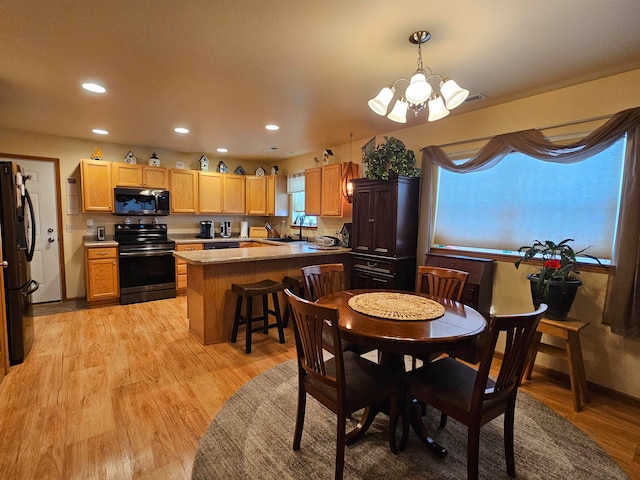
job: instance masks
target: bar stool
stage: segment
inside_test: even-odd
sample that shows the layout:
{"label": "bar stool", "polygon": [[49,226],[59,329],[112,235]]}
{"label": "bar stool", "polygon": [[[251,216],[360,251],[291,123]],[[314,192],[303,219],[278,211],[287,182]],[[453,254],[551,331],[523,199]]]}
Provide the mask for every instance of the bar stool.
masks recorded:
{"label": "bar stool", "polygon": [[[296,295],[301,298],[305,298],[305,283],[304,276],[285,276],[282,281],[286,288]],[[289,326],[288,325],[290,314],[290,309],[287,303],[285,310],[283,324],[285,328]]]}
{"label": "bar stool", "polygon": [[[245,350],[247,354],[251,354],[251,333],[261,331],[267,335],[269,328],[277,327],[280,344],[285,342],[283,326],[277,293],[284,290],[286,288],[284,284],[268,279],[251,284],[232,284],[231,289],[237,296],[233,328],[232,331],[231,342],[235,343],[237,339],[238,329],[240,325],[246,325],[246,345]],[[257,296],[262,296],[263,315],[257,317],[253,317],[252,307],[253,302],[252,299]],[[268,309],[268,294],[272,295],[274,310]],[[246,317],[241,314],[243,299],[246,299]],[[273,315],[276,323],[268,324],[268,315]],[[262,319],[262,325],[257,326],[253,326],[251,322]]]}

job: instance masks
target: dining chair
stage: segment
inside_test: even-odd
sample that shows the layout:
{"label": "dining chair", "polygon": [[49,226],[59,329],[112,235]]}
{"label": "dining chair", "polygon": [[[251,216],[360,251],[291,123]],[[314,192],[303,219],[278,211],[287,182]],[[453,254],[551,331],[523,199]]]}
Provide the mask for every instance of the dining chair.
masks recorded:
{"label": "dining chair", "polygon": [[[407,374],[406,379],[408,396],[431,405],[442,412],[440,428],[446,427],[447,416],[451,416],[468,428],[467,450],[467,479],[472,480],[478,479],[479,448],[480,430],[482,426],[500,415],[504,415],[504,443],[507,472],[511,477],[515,477],[514,445],[514,416],[517,391],[530,347],[539,322],[548,308],[546,304],[541,304],[537,310],[529,313],[513,315],[494,315],[490,322],[488,338],[477,370],[451,357],[441,358]],[[503,356],[496,380],[489,378],[497,340],[500,333],[504,333],[505,343]],[[406,448],[407,437],[404,433],[399,450]],[[403,428],[407,431],[407,424],[403,414]]]}
{"label": "dining chair", "polygon": [[[464,287],[468,278],[468,272],[448,268],[423,265],[425,266],[418,266],[418,276],[416,284],[416,292],[428,294],[458,302],[461,300]],[[440,355],[440,353],[428,355],[430,356],[418,355],[412,357],[412,369],[416,368],[416,359],[420,359],[424,362],[428,362]],[[466,356],[466,352],[462,352],[462,356]]]}
{"label": "dining chair", "polygon": [[344,265],[341,263],[333,263],[331,264],[323,264],[306,266],[301,268],[304,278],[307,291],[310,299],[315,302],[319,298],[325,295],[339,291],[345,290],[345,278]]}
{"label": "dining chair", "polygon": [[[341,263],[332,263],[306,266],[301,268],[305,282],[306,290],[311,300],[315,302],[320,297],[336,292],[345,290],[345,276],[344,265]],[[354,351],[359,354],[367,353],[371,349],[346,341],[342,341],[342,350]],[[334,353],[333,340],[328,331],[323,332],[323,340],[326,348],[329,352]]]}
{"label": "dining chair", "polygon": [[418,267],[418,278],[416,291],[419,293],[425,293],[457,301],[461,300],[464,287],[468,278],[468,272],[440,267],[423,265]]}
{"label": "dining chair", "polygon": [[300,450],[305,414],[307,393],[337,415],[335,478],[342,479],[344,470],[344,456],[347,439],[345,430],[347,416],[358,410],[389,400],[390,424],[388,435],[390,449],[395,455],[398,451],[395,438],[395,428],[398,416],[398,402],[401,380],[390,368],[370,361],[353,352],[337,350],[333,356],[325,356],[322,332],[326,325],[332,335],[334,345],[340,344],[339,313],[336,307],[317,304],[298,297],[287,289],[285,293],[289,300],[293,320],[296,343],[298,370],[298,400],[293,449]]}

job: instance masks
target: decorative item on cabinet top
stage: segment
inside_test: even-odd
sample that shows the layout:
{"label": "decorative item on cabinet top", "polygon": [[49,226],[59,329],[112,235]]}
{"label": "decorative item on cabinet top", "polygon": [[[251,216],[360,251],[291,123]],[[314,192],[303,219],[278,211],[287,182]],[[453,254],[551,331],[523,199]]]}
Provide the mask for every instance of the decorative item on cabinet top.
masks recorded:
{"label": "decorative item on cabinet top", "polygon": [[333,152],[329,149],[325,149],[323,152],[323,165],[328,165],[330,156],[333,156]]}
{"label": "decorative item on cabinet top", "polygon": [[200,158],[199,160],[200,168],[201,171],[208,171],[209,167],[209,161],[206,155],[203,154]]}
{"label": "decorative item on cabinet top", "polygon": [[134,155],[132,151],[130,151],[125,155],[124,160],[124,162],[130,164],[137,164],[137,160],[135,155]]}
{"label": "decorative item on cabinet top", "polygon": [[279,169],[278,166],[272,166],[271,169],[271,174],[273,175],[277,175],[279,173]]}
{"label": "decorative item on cabinet top", "polygon": [[258,167],[255,172],[255,175],[260,176],[264,176],[266,172],[264,168],[262,167]]}
{"label": "decorative item on cabinet top", "polygon": [[227,173],[227,167],[225,163],[221,160],[218,164],[218,172],[223,173]]}
{"label": "decorative item on cabinet top", "polygon": [[100,148],[99,147],[95,147],[94,149],[94,153],[92,154],[90,158],[94,160],[101,160],[103,159]]}
{"label": "decorative item on cabinet top", "polygon": [[148,165],[150,166],[154,166],[159,167],[160,165],[160,160],[155,152],[154,151],[148,160]]}
{"label": "decorative item on cabinet top", "polygon": [[234,174],[239,175],[245,175],[246,173],[243,167],[242,166],[238,166],[234,171]]}

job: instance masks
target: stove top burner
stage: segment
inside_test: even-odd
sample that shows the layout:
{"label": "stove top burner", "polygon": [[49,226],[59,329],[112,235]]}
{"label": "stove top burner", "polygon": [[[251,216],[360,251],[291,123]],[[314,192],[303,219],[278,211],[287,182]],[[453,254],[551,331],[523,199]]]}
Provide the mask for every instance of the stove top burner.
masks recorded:
{"label": "stove top burner", "polygon": [[118,242],[120,251],[151,250],[175,250],[175,242],[168,240],[167,233],[167,224],[115,224],[114,240]]}

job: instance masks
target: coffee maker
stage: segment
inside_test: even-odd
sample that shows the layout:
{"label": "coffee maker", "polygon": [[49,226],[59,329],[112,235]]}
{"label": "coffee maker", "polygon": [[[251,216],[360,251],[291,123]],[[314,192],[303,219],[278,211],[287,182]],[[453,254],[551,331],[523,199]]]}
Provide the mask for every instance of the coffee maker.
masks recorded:
{"label": "coffee maker", "polygon": [[213,238],[214,236],[213,222],[211,221],[201,221],[200,224],[200,233],[199,237],[202,238]]}
{"label": "coffee maker", "polygon": [[225,238],[229,238],[231,235],[231,222],[229,221],[224,221],[220,222],[220,236]]}

